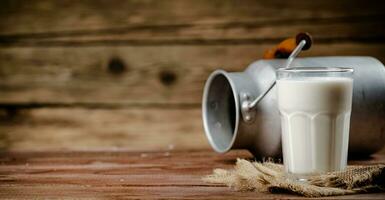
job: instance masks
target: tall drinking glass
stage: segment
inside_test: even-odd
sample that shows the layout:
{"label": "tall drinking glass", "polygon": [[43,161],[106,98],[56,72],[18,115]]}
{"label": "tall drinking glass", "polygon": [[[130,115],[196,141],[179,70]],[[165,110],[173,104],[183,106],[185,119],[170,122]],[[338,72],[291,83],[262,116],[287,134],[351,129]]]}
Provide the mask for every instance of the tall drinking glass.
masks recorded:
{"label": "tall drinking glass", "polygon": [[278,103],[281,118],[282,136],[283,158],[285,169],[289,177],[299,180],[306,179],[310,176],[318,173],[344,170],[347,164],[347,158],[351,109],[352,103],[353,81],[352,77],[353,69],[348,68],[306,67],[295,67],[291,68],[282,68],[277,70],[277,81]]}

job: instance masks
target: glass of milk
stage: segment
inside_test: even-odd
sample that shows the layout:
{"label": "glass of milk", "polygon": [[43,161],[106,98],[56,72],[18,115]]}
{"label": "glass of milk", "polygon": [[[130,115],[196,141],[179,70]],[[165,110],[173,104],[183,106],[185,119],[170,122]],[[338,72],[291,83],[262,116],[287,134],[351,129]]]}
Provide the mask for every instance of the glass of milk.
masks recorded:
{"label": "glass of milk", "polygon": [[288,176],[298,180],[305,180],[310,176],[318,173],[344,170],[347,164],[347,159],[350,119],[352,102],[353,82],[352,75],[354,70],[350,68],[305,67],[294,67],[292,68],[282,68],[277,70],[277,81],[278,103],[281,118],[282,134],[283,162]]}

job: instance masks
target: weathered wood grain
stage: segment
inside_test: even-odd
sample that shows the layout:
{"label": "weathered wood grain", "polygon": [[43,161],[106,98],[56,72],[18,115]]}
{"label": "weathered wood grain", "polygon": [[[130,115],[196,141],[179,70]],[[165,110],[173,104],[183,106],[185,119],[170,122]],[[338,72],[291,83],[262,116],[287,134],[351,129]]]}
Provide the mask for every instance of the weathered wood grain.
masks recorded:
{"label": "weathered wood grain", "polygon": [[137,108],[115,109],[95,109],[73,108],[47,108],[20,110],[9,110],[0,112],[0,149],[44,150],[53,149],[111,149],[120,148],[132,150],[147,150],[198,149],[206,149],[210,148],[204,135],[200,109],[171,107],[161,108]]}
{"label": "weathered wood grain", "polygon": [[326,21],[335,18],[346,18],[352,21],[361,20],[366,17],[378,18],[383,15],[384,1],[354,1],[344,0],[336,2],[319,0],[310,2],[305,0],[283,2],[278,0],[266,1],[254,1],[250,0],[244,1],[228,0],[224,1],[218,0],[208,1],[200,0],[140,1],[127,1],[117,0],[111,1],[103,0],[93,1],[88,0],[79,2],[72,0],[63,1],[45,0],[33,1],[2,1],[0,12],[1,21],[0,28],[2,34],[21,33],[42,33],[56,31],[89,30],[102,30],[112,28],[119,28],[132,25],[146,26],[163,25],[170,25],[204,23],[215,23],[232,22],[249,21],[259,24],[297,24],[303,21],[313,23],[320,19]]}
{"label": "weathered wood grain", "polygon": [[[206,183],[201,180],[202,176],[209,174],[215,168],[223,168],[228,169],[232,168],[237,158],[253,159],[247,151],[233,151],[223,155],[217,154],[211,151],[183,151],[133,152],[120,150],[118,151],[93,151],[76,152],[72,151],[60,152],[43,152],[5,151],[0,153],[0,197],[16,199],[37,198],[69,198],[92,199],[118,198],[131,199],[146,199],[150,198],[173,199],[303,199],[303,197],[287,194],[276,194],[249,192],[238,192],[224,186]],[[384,199],[384,192],[375,194],[368,194],[332,197],[327,199]],[[352,161],[351,164],[385,163],[385,155],[377,155],[369,160]]]}
{"label": "weathered wood grain", "polygon": [[[0,103],[4,104],[13,103],[20,104],[43,103],[86,103],[115,104],[185,104],[196,105],[200,104],[204,82],[210,73],[217,68],[221,68],[231,71],[242,71],[248,64],[261,57],[265,49],[272,45],[218,45],[205,47],[199,46],[131,47],[65,47],[37,48],[33,47],[23,48],[0,48]],[[318,44],[311,50],[302,54],[304,56],[357,55],[364,55],[373,56],[385,61],[384,44],[370,44],[366,45],[340,43],[342,44]]]}
{"label": "weathered wood grain", "polygon": [[210,72],[219,67],[232,71],[241,71],[251,62],[261,57],[264,51],[279,41],[300,31],[311,31],[316,41],[312,51],[302,55],[307,56],[342,55],[365,55],[374,56],[385,62],[385,42],[384,15],[385,3],[381,1],[312,1],[268,1],[165,1],[60,1],[45,0],[37,1],[3,1],[0,11],[0,47],[0,95],[0,104],[4,106],[85,105],[91,104],[100,106],[123,105],[173,104],[199,106],[204,82]]}
{"label": "weathered wood grain", "polygon": [[[385,5],[382,1],[339,1],[338,3],[330,1],[315,1],[310,4],[305,1],[290,1],[286,2],[276,1],[271,2],[259,1],[244,1],[240,2],[230,1],[174,1],[160,2],[114,1],[107,6],[105,1],[84,1],[80,2],[70,1],[63,2],[47,1],[31,1],[28,6],[18,3],[5,1],[0,16],[3,15],[3,19],[0,23],[0,45],[5,46],[112,46],[119,45],[127,46],[190,45],[252,44],[276,43],[284,38],[294,35],[301,31],[311,32],[316,40],[321,43],[349,42],[370,43],[384,43],[385,24],[383,12]],[[163,10],[172,10],[175,12],[160,12]],[[129,19],[142,19],[137,21]]]}
{"label": "weathered wood grain", "polygon": [[384,1],[322,1],[281,1],[191,0],[147,1],[97,0],[74,1],[35,0],[31,1],[16,0],[0,2],[0,108],[0,147],[12,149],[89,149],[122,147],[127,149],[150,150],[167,149],[170,144],[177,149],[191,149],[208,148],[202,129],[199,109],[204,81],[212,70],[219,68],[231,71],[241,71],[251,62],[260,58],[264,51],[283,39],[302,31],[310,31],[314,36],[315,44],[310,52],[303,52],[302,56],[361,55],[373,56],[385,62],[385,40]]}
{"label": "weathered wood grain", "polygon": [[6,47],[21,46],[44,46],[48,47],[55,46],[112,46],[149,46],[200,45],[205,46],[209,45],[270,44],[277,43],[288,37],[293,36],[300,32],[306,31],[312,34],[317,44],[324,43],[331,43],[348,42],[364,44],[367,43],[379,43],[383,44],[385,41],[385,29],[379,27],[385,27],[384,16],[367,17],[337,18],[316,19],[300,21],[296,24],[272,24],[262,24],[258,21],[254,22],[245,22],[241,21],[229,23],[208,23],[169,25],[137,26],[107,30],[89,30],[58,33],[55,32],[26,34],[0,35],[0,46]]}

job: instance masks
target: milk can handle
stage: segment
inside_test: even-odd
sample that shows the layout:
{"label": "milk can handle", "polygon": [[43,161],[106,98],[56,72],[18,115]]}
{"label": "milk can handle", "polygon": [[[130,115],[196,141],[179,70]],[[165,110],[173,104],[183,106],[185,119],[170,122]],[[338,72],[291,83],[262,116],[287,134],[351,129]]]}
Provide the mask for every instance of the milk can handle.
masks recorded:
{"label": "milk can handle", "polygon": [[[252,100],[251,97],[250,93],[246,92],[240,92],[240,97],[241,109],[242,117],[245,122],[251,122],[254,120],[255,116],[255,109],[259,101],[275,86],[276,82],[275,80],[268,88],[259,95],[256,99]],[[308,41],[308,39],[303,39],[298,42],[298,44],[288,58],[286,62],[285,67],[286,68],[290,67],[290,66],[294,59],[295,59],[305,46],[307,43],[310,49],[309,42],[311,46],[311,37]]]}

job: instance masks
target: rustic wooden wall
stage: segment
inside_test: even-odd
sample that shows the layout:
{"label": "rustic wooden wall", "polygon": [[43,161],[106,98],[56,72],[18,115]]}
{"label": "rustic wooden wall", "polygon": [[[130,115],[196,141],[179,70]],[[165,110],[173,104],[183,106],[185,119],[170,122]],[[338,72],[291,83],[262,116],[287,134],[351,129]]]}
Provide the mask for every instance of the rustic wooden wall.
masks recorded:
{"label": "rustic wooden wall", "polygon": [[209,148],[202,130],[200,111],[201,95],[204,82],[210,72],[219,67],[232,71],[242,70],[251,62],[261,57],[264,50],[300,31],[309,31],[314,37],[315,43],[311,51],[307,52],[301,56],[352,55],[364,55],[373,56],[385,62],[385,1],[319,0],[315,1],[301,0],[290,1],[272,0],[257,1],[219,0],[144,0],[140,1],[100,0],[63,0],[23,1],[1,1],[0,10],[0,147],[4,149],[79,149],[122,148],[139,150],[176,149],[194,149]]}

